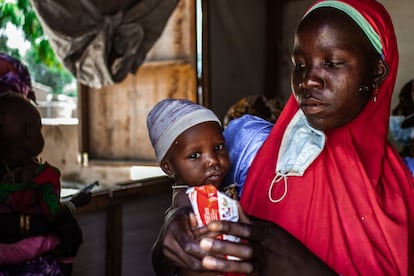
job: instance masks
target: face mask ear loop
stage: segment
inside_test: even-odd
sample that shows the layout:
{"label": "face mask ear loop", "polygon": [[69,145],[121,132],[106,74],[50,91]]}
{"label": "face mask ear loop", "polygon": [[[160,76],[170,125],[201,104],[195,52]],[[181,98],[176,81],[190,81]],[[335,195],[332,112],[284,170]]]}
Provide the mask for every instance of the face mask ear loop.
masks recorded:
{"label": "face mask ear loop", "polygon": [[[288,178],[287,175],[285,175],[275,174],[275,176],[272,180],[271,184],[269,188],[268,195],[269,200],[273,203],[278,203],[284,199],[287,194],[288,187],[287,178]],[[273,185],[283,179],[284,181],[284,191],[281,197],[277,199],[273,199],[272,195]]]}

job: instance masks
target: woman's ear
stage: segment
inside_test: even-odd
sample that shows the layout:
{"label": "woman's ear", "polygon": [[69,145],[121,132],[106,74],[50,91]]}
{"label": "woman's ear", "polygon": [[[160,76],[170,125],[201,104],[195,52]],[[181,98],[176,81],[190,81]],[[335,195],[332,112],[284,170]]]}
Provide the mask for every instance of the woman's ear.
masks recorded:
{"label": "woman's ear", "polygon": [[380,58],[377,63],[376,66],[373,83],[374,88],[379,88],[387,76],[389,72],[389,67],[387,63],[383,60]]}

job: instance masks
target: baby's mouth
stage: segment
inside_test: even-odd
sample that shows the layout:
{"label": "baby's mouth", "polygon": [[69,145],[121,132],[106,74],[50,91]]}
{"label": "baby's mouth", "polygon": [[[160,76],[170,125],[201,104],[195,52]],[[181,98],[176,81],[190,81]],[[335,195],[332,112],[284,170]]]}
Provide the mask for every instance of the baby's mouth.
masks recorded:
{"label": "baby's mouth", "polygon": [[209,180],[214,180],[216,181],[220,179],[222,175],[222,173],[218,171],[217,171],[215,172],[214,172],[208,175],[207,178]]}

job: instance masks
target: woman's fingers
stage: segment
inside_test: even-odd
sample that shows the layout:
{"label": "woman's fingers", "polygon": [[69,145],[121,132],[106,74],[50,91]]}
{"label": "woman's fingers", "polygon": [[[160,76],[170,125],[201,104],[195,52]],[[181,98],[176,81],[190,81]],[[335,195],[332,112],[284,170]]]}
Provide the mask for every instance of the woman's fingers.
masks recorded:
{"label": "woman's fingers", "polygon": [[195,216],[194,213],[190,213],[189,216],[189,217],[191,228],[195,228],[199,225],[197,225],[197,221]]}
{"label": "woman's fingers", "polygon": [[249,239],[251,234],[251,226],[248,224],[226,221],[214,221],[208,224],[208,230],[214,232],[218,232],[231,235],[242,238]]}
{"label": "woman's fingers", "polygon": [[245,262],[229,260],[227,260],[215,258],[211,256],[207,256],[203,258],[202,263],[204,268],[214,271],[228,272],[239,273],[252,273],[253,269],[253,267],[251,263]]}
{"label": "woman's fingers", "polygon": [[208,255],[219,256],[223,256],[223,255],[235,257],[237,259],[242,260],[246,260],[252,258],[252,248],[247,244],[242,242],[238,243],[215,239],[203,238],[200,242],[200,247],[203,251],[208,252]]}
{"label": "woman's fingers", "polygon": [[252,249],[248,245],[241,243],[235,243],[222,240],[205,238],[200,241],[200,247],[204,250],[208,252],[209,256],[204,257],[202,261],[202,266],[206,269],[214,271],[227,272],[246,273],[250,273],[253,271],[253,267],[252,263],[242,260],[250,259],[252,255]]}
{"label": "woman's fingers", "polygon": [[197,252],[196,246],[197,247],[199,246],[197,245],[191,244],[187,244],[185,249],[184,250],[180,250],[177,248],[181,248],[177,243],[177,246],[173,248],[164,248],[164,255],[170,260],[174,262],[177,266],[182,267],[190,268],[191,270],[198,271],[202,271],[203,269],[201,262],[201,260],[194,256],[188,253],[187,251]]}
{"label": "woman's fingers", "polygon": [[191,228],[192,226],[191,217],[185,214],[176,214],[173,219],[171,219],[163,232],[162,247],[163,254],[175,264],[180,267],[187,267],[196,271],[202,270],[201,259],[207,254],[201,250],[198,242],[193,235]]}

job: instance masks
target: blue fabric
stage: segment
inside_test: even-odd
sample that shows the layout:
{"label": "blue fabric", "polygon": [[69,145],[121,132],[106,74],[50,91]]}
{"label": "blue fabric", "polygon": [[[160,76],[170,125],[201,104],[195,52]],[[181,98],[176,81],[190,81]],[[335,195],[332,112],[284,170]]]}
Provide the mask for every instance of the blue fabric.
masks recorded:
{"label": "blue fabric", "polygon": [[301,110],[298,111],[289,124],[284,134],[277,161],[277,166],[275,172],[279,176],[286,176],[291,175],[298,176],[302,176],[306,170],[319,155],[323,149],[326,140],[325,135],[322,131],[312,128],[307,121],[305,116]]}
{"label": "blue fabric", "polygon": [[404,163],[406,164],[413,176],[414,178],[414,158],[410,157],[405,157],[404,159]]}
{"label": "blue fabric", "polygon": [[405,144],[411,143],[414,139],[414,129],[413,127],[405,128],[401,128],[401,123],[404,121],[405,117],[403,116],[390,116],[389,127],[390,125],[390,131],[395,141],[404,145]]}
{"label": "blue fabric", "polygon": [[223,182],[224,186],[237,183],[238,196],[240,197],[247,174],[249,168],[257,152],[260,148],[265,140],[266,140],[274,125],[271,123],[261,118],[250,115],[244,115],[242,117],[232,120],[225,129],[223,133],[225,139],[225,143],[229,153],[231,165],[230,171]]}

